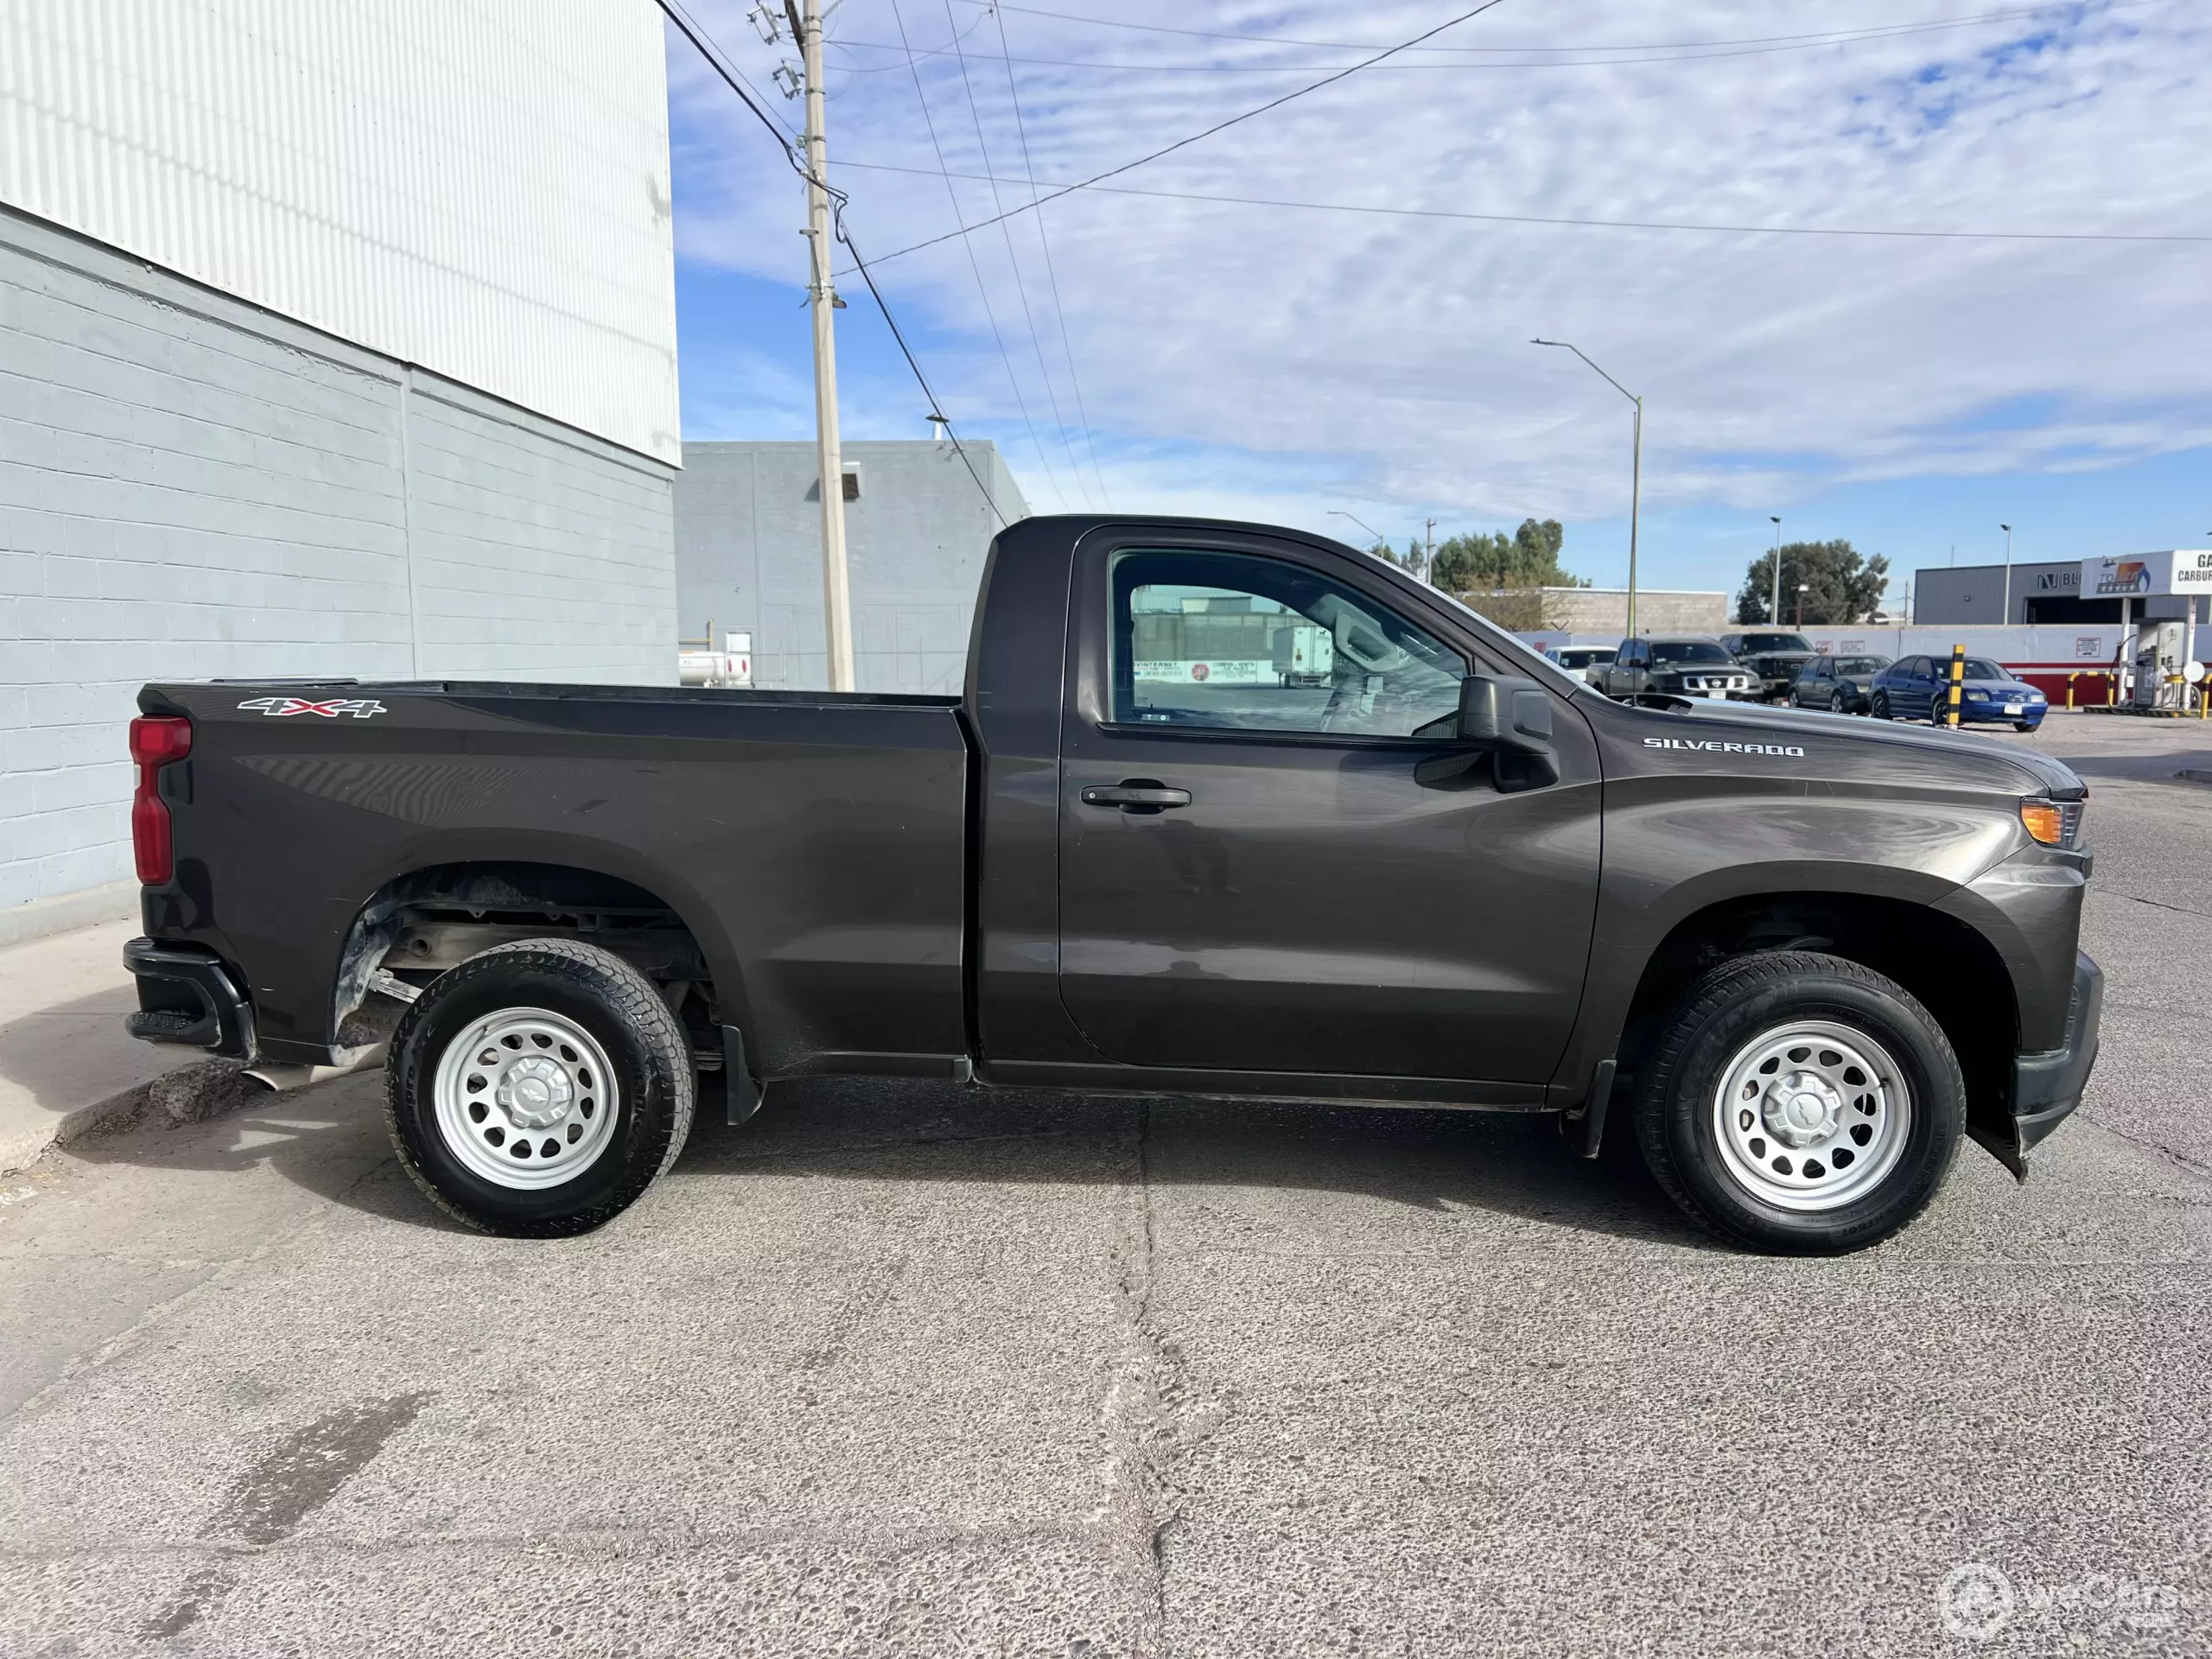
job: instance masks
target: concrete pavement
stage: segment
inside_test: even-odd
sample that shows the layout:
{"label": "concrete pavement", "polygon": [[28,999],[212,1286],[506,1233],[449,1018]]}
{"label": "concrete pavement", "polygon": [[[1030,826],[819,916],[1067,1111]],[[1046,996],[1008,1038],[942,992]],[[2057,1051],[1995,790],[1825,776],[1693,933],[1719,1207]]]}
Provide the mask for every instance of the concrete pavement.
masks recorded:
{"label": "concrete pavement", "polygon": [[2082,1114],[2045,1148],[2025,1188],[1969,1147],[1930,1215],[1887,1246],[1839,1262],[1776,1262],[1720,1250],[1681,1224],[1629,1155],[1579,1163],[1542,1122],[1475,1115],[1185,1105],[887,1083],[779,1087],[744,1130],[704,1123],[672,1175],[630,1214],[592,1238],[524,1244],[451,1230],[388,1160],[372,1075],[280,1098],[220,1121],[79,1142],[0,1185],[0,1652],[20,1654],[2042,1655],[2212,1653],[2212,1160],[2200,1058],[2212,1033],[2195,966],[2212,959],[2212,791],[2148,780],[2187,746],[2169,728],[2080,717],[2032,740],[2094,771],[2088,944],[2109,973],[2106,1049]]}

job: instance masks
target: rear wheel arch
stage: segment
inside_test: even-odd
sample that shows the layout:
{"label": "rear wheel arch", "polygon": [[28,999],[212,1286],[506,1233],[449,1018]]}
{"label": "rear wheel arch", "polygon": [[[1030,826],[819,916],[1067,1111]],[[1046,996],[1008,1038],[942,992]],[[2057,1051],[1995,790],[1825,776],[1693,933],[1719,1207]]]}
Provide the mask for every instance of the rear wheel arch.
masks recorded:
{"label": "rear wheel arch", "polygon": [[329,1044],[334,1054],[358,1045],[344,1041],[348,1034],[375,1040],[374,1033],[346,1028],[368,999],[372,976],[385,967],[421,984],[423,974],[443,970],[508,938],[570,938],[606,947],[664,986],[683,983],[698,987],[697,1014],[716,1011],[712,1020],[750,1029],[742,977],[727,939],[706,923],[705,906],[689,894],[677,902],[624,874],[597,866],[513,860],[467,859],[418,865],[388,876],[359,906],[346,931],[333,981]]}

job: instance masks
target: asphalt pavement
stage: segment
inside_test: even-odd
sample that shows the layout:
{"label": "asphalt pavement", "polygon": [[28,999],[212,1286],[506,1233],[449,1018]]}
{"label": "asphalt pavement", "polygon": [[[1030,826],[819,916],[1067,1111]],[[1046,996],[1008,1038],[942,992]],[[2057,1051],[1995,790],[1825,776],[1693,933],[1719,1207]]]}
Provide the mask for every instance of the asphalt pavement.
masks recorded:
{"label": "asphalt pavement", "polygon": [[1840,1261],[1772,1261],[1721,1249],[1680,1223],[1630,1155],[1576,1161],[1544,1121],[1470,1114],[1166,1104],[883,1082],[779,1086],[746,1128],[702,1124],[677,1168],[629,1215],[594,1236],[550,1243],[486,1239],[446,1224],[389,1159],[377,1076],[355,1077],[220,1120],[77,1143],[0,1185],[0,1654],[1385,1655],[2202,1654],[2211,1650],[2212,1147],[2201,1057],[2212,1033],[2212,790],[2171,776],[2212,762],[2202,728],[2081,715],[2023,742],[2082,760],[2099,859],[2084,941],[2109,974],[2103,1053],[2082,1112],[2039,1155],[2025,1187],[1970,1147],[1929,1215],[1891,1243]]}

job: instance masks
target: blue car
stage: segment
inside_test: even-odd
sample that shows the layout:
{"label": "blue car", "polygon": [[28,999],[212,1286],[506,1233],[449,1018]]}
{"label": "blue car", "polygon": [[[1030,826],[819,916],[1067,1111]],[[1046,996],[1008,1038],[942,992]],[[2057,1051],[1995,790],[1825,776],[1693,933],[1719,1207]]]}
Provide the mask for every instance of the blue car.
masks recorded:
{"label": "blue car", "polygon": [[[1950,658],[1916,656],[1901,658],[1874,676],[1870,690],[1872,714],[1877,719],[1942,721],[1948,711]],[[1960,723],[2006,723],[2024,733],[2037,729],[2048,709],[2046,696],[1988,659],[1969,657],[1965,660]]]}

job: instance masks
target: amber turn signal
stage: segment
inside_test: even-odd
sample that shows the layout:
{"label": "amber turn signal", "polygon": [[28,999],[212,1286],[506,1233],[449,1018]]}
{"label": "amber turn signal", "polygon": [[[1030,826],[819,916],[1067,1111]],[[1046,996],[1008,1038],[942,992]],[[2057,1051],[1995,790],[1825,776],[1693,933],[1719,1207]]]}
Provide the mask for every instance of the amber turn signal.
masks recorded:
{"label": "amber turn signal", "polygon": [[2020,819],[2032,839],[2042,844],[2054,846],[2061,844],[2064,837],[2064,823],[2063,810],[2057,804],[2038,801],[2023,801],[2019,807]]}

